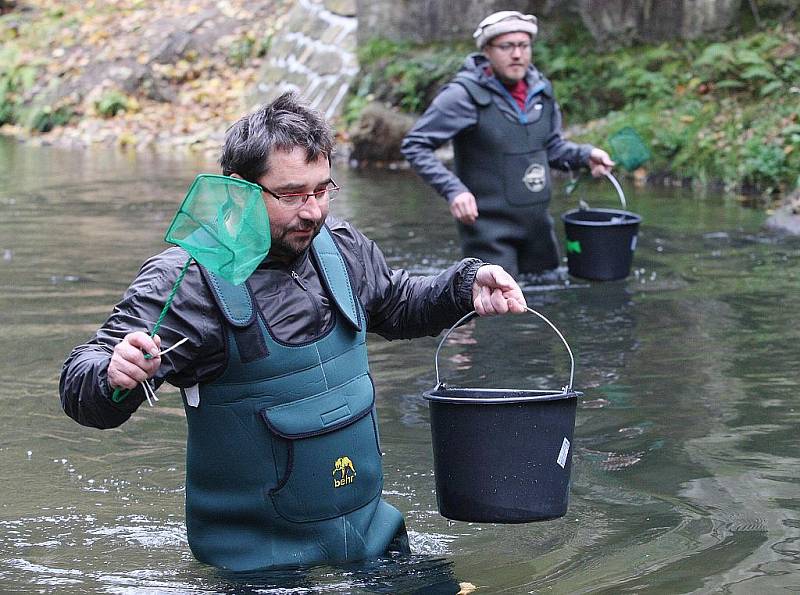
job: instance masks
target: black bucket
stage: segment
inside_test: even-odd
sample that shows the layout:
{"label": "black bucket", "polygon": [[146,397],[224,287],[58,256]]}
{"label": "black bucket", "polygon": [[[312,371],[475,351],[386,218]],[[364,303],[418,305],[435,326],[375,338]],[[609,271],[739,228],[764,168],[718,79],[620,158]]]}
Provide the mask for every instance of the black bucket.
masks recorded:
{"label": "black bucket", "polygon": [[470,313],[459,321],[444,335],[436,352],[437,387],[423,394],[429,403],[438,512],[449,519],[474,522],[523,523],[557,518],[566,514],[568,506],[573,438],[578,392],[573,391],[574,359],[565,338],[552,323],[536,311],[528,309],[552,327],[566,346],[571,361],[570,384],[557,390],[484,389],[448,387],[439,381],[438,355],[443,343],[455,328],[475,313]]}
{"label": "black bucket", "polygon": [[[641,216],[626,210],[589,208],[569,210],[561,216],[565,230],[568,271],[573,276],[586,279],[604,281],[623,279],[629,275],[636,246]],[[613,182],[625,209],[626,203],[621,187],[612,175],[608,174],[609,179]]]}

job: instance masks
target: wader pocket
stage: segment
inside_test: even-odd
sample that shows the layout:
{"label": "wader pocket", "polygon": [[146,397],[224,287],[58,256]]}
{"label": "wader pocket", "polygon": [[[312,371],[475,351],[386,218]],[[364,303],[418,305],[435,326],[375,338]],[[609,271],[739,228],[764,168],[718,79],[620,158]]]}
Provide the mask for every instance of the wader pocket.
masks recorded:
{"label": "wader pocket", "polygon": [[503,182],[506,201],[513,206],[528,206],[549,201],[551,189],[550,172],[545,151],[537,151],[533,153],[507,153],[503,155]]}
{"label": "wader pocket", "polygon": [[278,485],[268,493],[278,513],[287,520],[298,522],[318,521],[343,515],[366,505],[381,493],[382,485],[381,457],[377,439],[373,387],[370,377],[365,374],[345,385],[315,396],[261,410],[261,415],[271,432],[276,469],[279,480]]}

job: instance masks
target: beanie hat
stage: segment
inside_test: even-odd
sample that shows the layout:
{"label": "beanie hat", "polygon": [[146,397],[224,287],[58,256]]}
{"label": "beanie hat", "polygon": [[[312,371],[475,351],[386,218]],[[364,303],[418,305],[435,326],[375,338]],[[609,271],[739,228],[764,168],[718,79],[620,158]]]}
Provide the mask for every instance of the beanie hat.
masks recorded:
{"label": "beanie hat", "polygon": [[482,49],[491,39],[500,35],[513,32],[520,32],[529,33],[533,42],[538,31],[537,19],[534,15],[528,14],[523,14],[517,11],[498,11],[488,16],[482,20],[473,34],[473,37],[476,41],[478,49]]}

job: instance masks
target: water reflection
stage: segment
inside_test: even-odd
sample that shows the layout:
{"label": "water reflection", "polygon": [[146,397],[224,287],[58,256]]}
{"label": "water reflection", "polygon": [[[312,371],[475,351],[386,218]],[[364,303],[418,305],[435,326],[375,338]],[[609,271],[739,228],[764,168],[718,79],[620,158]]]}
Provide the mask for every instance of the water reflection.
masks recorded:
{"label": "water reflection", "polygon": [[[375,338],[370,345],[372,372],[377,390],[386,479],[384,497],[406,514],[414,555],[343,567],[328,566],[275,575],[229,576],[197,563],[188,551],[183,523],[185,424],[177,393],[162,390],[157,408],[144,407],[121,429],[102,432],[77,426],[60,412],[56,388],[60,364],[73,345],[84,341],[102,321],[145,258],[163,247],[163,230],[196,172],[218,170],[214,162],[96,152],[67,152],[0,141],[0,354],[0,591],[81,592],[277,592],[457,592],[461,583],[472,583],[487,592],[766,592],[798,588],[797,567],[800,557],[800,502],[798,495],[800,397],[796,391],[800,332],[793,315],[800,305],[796,289],[800,263],[800,241],[778,241],[758,231],[763,215],[720,197],[693,198],[673,190],[625,189],[632,209],[645,217],[632,273],[625,281],[601,284],[562,277],[525,283],[526,299],[564,333],[575,355],[575,387],[586,394],[578,409],[570,509],[562,520],[522,525],[484,525],[446,521],[437,513],[428,412],[422,393],[435,385],[434,356],[439,337],[391,343]],[[392,264],[428,273],[453,263],[459,255],[456,233],[443,202],[408,172],[356,173],[342,169],[335,174],[345,190],[332,206],[380,244]],[[557,336],[533,316],[478,321],[454,333],[441,351],[442,375],[460,386],[538,388],[561,387],[569,377],[569,359]],[[567,201],[556,199],[554,214],[567,209]]]}

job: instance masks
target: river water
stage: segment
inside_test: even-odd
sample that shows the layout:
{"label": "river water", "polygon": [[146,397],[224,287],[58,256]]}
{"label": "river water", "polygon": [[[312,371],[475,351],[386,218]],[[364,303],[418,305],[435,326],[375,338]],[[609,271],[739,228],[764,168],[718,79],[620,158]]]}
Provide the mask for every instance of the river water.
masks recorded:
{"label": "river water", "polygon": [[[526,286],[528,304],[548,317],[565,335],[575,355],[575,388],[585,393],[578,406],[569,511],[563,519],[517,526],[451,522],[437,514],[428,407],[421,394],[435,384],[434,361],[437,337],[391,343],[375,336],[370,345],[372,372],[377,386],[386,479],[384,497],[406,515],[414,554],[410,557],[293,572],[229,575],[197,563],[188,550],[183,522],[185,426],[178,393],[164,386],[156,408],[142,407],[123,428],[103,431],[80,427],[62,413],[56,392],[61,363],[74,344],[85,341],[107,314],[145,258],[163,247],[164,230],[195,173],[217,171],[213,161],[33,147],[2,141],[0,145],[0,580],[0,592],[79,593],[456,593],[459,583],[470,583],[487,593],[679,593],[700,592],[756,593],[800,590],[800,397],[797,390],[800,241],[776,239],[759,231],[765,215],[719,195],[625,186],[630,208],[644,217],[632,276],[613,284],[560,280]],[[380,243],[392,265],[428,274],[458,258],[455,231],[444,204],[409,172],[356,173],[339,167],[334,175],[345,190],[331,208]],[[462,387],[559,388],[569,377],[569,361],[560,340],[532,315],[479,321],[441,349],[441,373]],[[586,182],[578,187],[593,206],[612,206],[617,196],[608,182]],[[564,196],[553,201],[554,214],[570,206]],[[493,441],[492,435],[465,435],[464,440]]]}

